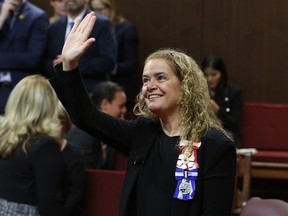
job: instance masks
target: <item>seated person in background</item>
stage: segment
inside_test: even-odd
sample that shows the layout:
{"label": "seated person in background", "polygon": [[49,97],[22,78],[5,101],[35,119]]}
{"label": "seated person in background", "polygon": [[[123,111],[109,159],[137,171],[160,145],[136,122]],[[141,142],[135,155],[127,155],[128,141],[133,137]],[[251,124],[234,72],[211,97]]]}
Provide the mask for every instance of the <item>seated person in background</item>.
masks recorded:
{"label": "seated person in background", "polygon": [[111,80],[123,86],[126,92],[127,98],[127,102],[128,110],[132,110],[134,105],[135,98],[137,93],[133,88],[133,84],[138,69],[139,53],[139,41],[137,29],[135,25],[124,17],[117,6],[116,0],[91,0],[91,7],[95,12],[107,17],[111,20],[115,30],[117,41],[117,46],[118,50],[116,70],[112,73]]}
{"label": "seated person in background", "polygon": [[64,190],[65,212],[65,216],[79,216],[83,215],[83,203],[85,188],[85,178],[84,157],[79,152],[73,149],[71,145],[67,144],[67,140],[64,138],[64,134],[68,132],[71,128],[72,124],[70,117],[65,108],[60,103],[59,110],[59,117],[61,121],[62,127],[62,136],[63,136],[61,148],[64,160],[66,167],[66,173],[64,186]]}
{"label": "seated person in background", "polygon": [[51,23],[55,21],[59,18],[67,14],[67,11],[65,7],[64,6],[64,0],[50,0],[50,4],[53,9],[53,17],[52,15],[49,19],[50,24]]}
{"label": "seated person in background", "polygon": [[202,70],[207,80],[209,89],[210,90],[211,104],[213,110],[217,115],[222,122],[225,129],[230,132],[232,137],[234,140],[236,147],[241,148],[240,133],[239,124],[240,124],[242,109],[243,102],[242,97],[242,92],[241,87],[234,83],[229,80],[224,62],[221,57],[214,54],[208,54],[203,60],[201,64]]}
{"label": "seated person in background", "polygon": [[[77,150],[84,154],[85,160],[85,168],[104,169],[114,169],[115,149],[99,141],[95,138],[75,126],[73,126],[71,130],[67,133],[66,138],[71,145]],[[124,88],[115,83],[110,81],[106,81],[96,85],[93,91],[90,96],[96,108],[103,112],[115,117],[120,118],[124,118],[126,111],[126,96]]]}
{"label": "seated person in background", "polygon": [[62,137],[61,132],[61,123],[58,117],[59,105],[60,103],[54,91],[47,80],[43,77],[39,75],[31,75],[22,79],[15,87],[12,91],[8,99],[5,109],[5,114],[0,117],[0,168],[1,172],[0,183],[0,215],[35,216],[60,216],[64,215],[64,208],[62,195],[65,169],[65,164],[60,149]]}

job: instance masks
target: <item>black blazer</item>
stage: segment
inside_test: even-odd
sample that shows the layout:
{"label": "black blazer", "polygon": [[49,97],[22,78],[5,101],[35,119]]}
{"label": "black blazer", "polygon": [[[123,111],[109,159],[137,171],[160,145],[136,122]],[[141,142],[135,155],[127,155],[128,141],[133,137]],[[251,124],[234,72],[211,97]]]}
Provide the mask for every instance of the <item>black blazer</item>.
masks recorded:
{"label": "black blazer", "polygon": [[[243,101],[242,94],[242,90],[240,86],[234,83],[230,82],[228,82],[226,88],[221,91],[217,91],[214,100],[219,104],[220,108],[220,109],[217,114],[219,118],[223,123],[224,128],[231,132],[236,140],[239,142],[241,137],[240,128],[240,124],[242,113]],[[237,143],[239,148],[240,143]]]}
{"label": "black blazer", "polygon": [[[160,123],[141,117],[135,120],[125,120],[112,117],[97,110],[90,101],[89,96],[85,91],[81,82],[81,76],[77,68],[76,70],[68,73],[57,71],[57,79],[52,80],[51,82],[59,97],[71,116],[73,121],[77,126],[106,143],[112,145],[116,148],[130,149],[127,171],[121,199],[120,212],[120,216],[135,216],[135,195],[134,191],[141,169],[145,166],[145,162],[149,157],[149,153],[156,137],[159,131],[162,130]],[[171,212],[170,216],[181,215],[189,215],[198,216],[203,215],[208,216],[229,216],[231,211],[234,188],[236,156],[236,150],[231,140],[215,129],[210,129],[202,138],[202,144],[197,155],[200,167],[199,174],[196,184],[196,194],[193,200],[187,201],[183,201],[172,198]],[[161,215],[161,212],[155,212],[155,215]],[[156,201],[161,203],[161,200]]]}

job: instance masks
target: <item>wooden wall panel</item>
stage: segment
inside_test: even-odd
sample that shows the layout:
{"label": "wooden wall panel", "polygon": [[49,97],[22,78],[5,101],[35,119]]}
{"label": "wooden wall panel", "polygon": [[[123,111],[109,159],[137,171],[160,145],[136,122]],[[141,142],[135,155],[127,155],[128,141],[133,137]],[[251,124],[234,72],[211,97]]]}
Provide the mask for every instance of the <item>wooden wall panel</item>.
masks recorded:
{"label": "wooden wall panel", "polygon": [[150,0],[141,1],[139,0],[118,0],[119,7],[127,19],[133,22],[137,27],[140,40],[140,61],[141,67],[138,76],[138,84],[140,87],[140,79],[142,72],[142,66],[145,59],[150,53],[160,48],[165,48],[169,47],[174,48],[178,48],[183,50],[194,57],[200,57],[201,43],[201,9],[202,5],[201,0],[183,0],[176,2],[173,0],[158,0],[160,1]]}
{"label": "wooden wall panel", "polygon": [[270,1],[244,0],[230,1],[222,0],[218,11],[213,10],[219,2],[206,0],[203,9],[203,14],[205,18],[202,25],[203,31],[203,54],[212,50],[222,55],[227,65],[230,78],[238,83],[243,87],[244,99],[247,101],[287,103],[288,99],[287,95],[288,87],[286,83],[288,80],[288,75],[286,71],[288,67],[288,61],[284,60],[288,57],[287,46],[288,31],[287,27],[288,17],[284,10],[288,5],[288,1],[278,1],[274,3]]}
{"label": "wooden wall panel", "polygon": [[[267,0],[192,0],[118,0],[119,6],[127,18],[136,24],[139,32],[140,42],[140,60],[142,64],[147,55],[157,49],[164,47],[176,47],[184,50],[199,62],[208,52],[215,52],[221,55],[225,61],[230,78],[242,86],[245,100],[248,101],[281,103],[288,103],[288,84],[288,73],[286,70],[288,67],[288,49],[286,48],[288,44],[288,16],[287,12],[288,4],[288,0],[279,0],[275,1]],[[30,1],[45,9],[51,15],[51,9],[48,1],[38,0],[32,0]],[[141,71],[135,78],[137,83],[141,75]]]}

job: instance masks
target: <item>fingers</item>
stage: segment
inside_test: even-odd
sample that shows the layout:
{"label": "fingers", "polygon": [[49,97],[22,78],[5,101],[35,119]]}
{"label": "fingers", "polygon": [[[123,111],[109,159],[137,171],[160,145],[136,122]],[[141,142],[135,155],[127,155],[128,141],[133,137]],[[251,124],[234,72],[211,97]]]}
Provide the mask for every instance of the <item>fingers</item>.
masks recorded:
{"label": "fingers", "polygon": [[80,23],[80,19],[76,19],[74,22],[74,24],[70,32],[73,33],[71,32],[75,32],[78,27]]}
{"label": "fingers", "polygon": [[[81,22],[78,19],[76,23],[77,24],[79,25],[75,25],[74,23],[73,29],[75,33],[75,31],[82,33],[89,33],[88,35],[90,34],[95,23],[96,19],[95,13],[93,12],[89,12],[91,13],[87,14]],[[74,28],[74,26],[76,27]]]}
{"label": "fingers", "polygon": [[93,19],[96,18],[95,15],[95,13],[94,12],[89,12],[91,13],[87,14],[87,17],[86,15],[81,26],[80,32],[82,30],[83,33],[85,29],[89,30],[92,29],[90,28],[94,26],[95,22]]}

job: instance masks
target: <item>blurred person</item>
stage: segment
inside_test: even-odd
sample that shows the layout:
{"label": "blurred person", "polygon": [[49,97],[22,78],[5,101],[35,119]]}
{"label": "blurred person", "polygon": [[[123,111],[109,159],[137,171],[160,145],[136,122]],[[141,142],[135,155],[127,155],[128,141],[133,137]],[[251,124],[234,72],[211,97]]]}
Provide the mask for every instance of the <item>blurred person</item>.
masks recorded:
{"label": "blurred person", "polygon": [[[110,20],[102,16],[98,15],[98,23],[93,27],[93,31],[91,33],[91,37],[97,37],[97,41],[82,57],[79,63],[83,67],[82,73],[86,88],[91,92],[96,84],[105,81],[110,80],[110,75],[116,65],[117,45],[115,33]],[[61,52],[64,42],[71,28],[76,19],[82,19],[85,15],[91,11],[88,7],[88,0],[63,0],[64,5],[67,10],[67,15],[60,18],[49,26],[48,33],[48,42],[45,54],[45,76],[50,77],[54,76],[54,71],[53,66],[61,62],[62,61]]]}
{"label": "blurred person", "polygon": [[64,205],[62,196],[64,179],[65,165],[60,149],[62,140],[61,136],[61,123],[58,117],[59,111],[58,107],[60,103],[53,89],[47,79],[39,75],[32,75],[24,77],[15,87],[10,95],[5,108],[5,114],[0,117],[0,168],[1,172],[0,185],[0,215],[35,216],[60,216],[64,215]]}
{"label": "blurred person", "polygon": [[59,18],[67,14],[67,11],[64,5],[64,1],[62,0],[50,0],[50,4],[53,9],[53,15],[49,18],[49,22],[51,23],[55,21]]}
{"label": "blurred person", "polygon": [[234,83],[229,80],[224,62],[222,58],[215,54],[208,54],[203,60],[201,64],[202,70],[207,80],[211,98],[211,106],[213,110],[222,122],[225,129],[229,131],[231,134],[237,147],[240,148],[241,146],[240,122],[241,118],[243,102],[242,95],[242,90],[240,86]]}
{"label": "blurred person", "polygon": [[[77,127],[73,125],[72,129],[67,133],[66,138],[71,146],[75,149],[83,154],[85,158],[85,168],[103,169],[107,169],[111,170],[114,169],[115,163],[115,149],[105,144]],[[112,116],[119,118],[123,118],[127,110],[126,107],[126,95],[123,87],[115,83],[110,81],[106,81],[96,85],[93,91],[90,95],[92,101],[97,109]],[[122,152],[126,155],[126,152]]]}
{"label": "blurred person", "polygon": [[65,138],[65,134],[69,132],[71,128],[72,124],[70,117],[68,113],[64,107],[60,103],[59,110],[59,117],[62,126],[61,130],[62,136],[61,149],[66,168],[63,198],[65,203],[65,216],[79,216],[83,215],[83,209],[84,205],[83,200],[84,200],[85,184],[85,176],[84,157],[78,152],[73,149],[68,143],[67,139]]}
{"label": "blurred person", "polygon": [[6,102],[9,95],[14,86],[24,77],[31,74],[38,73],[41,63],[46,44],[48,23],[48,18],[47,13],[26,0],[4,0],[4,2],[0,4],[0,113],[3,113]]}
{"label": "blurred person", "polygon": [[119,8],[117,7],[116,0],[91,0],[90,2],[92,10],[93,10],[97,13],[107,17],[111,20],[115,30],[117,41],[118,46],[118,50],[116,70],[112,73],[111,80],[123,86],[126,92],[127,98],[127,109],[132,110],[135,102],[135,98],[136,94],[134,87],[132,83],[134,83],[135,76],[138,70],[139,58],[139,40],[138,36],[137,29],[134,24],[125,18],[120,12]]}
{"label": "blurred person", "polygon": [[170,49],[162,49],[154,52],[148,56],[145,62],[142,77],[142,88],[138,96],[134,111],[139,117],[134,120],[128,120],[116,118],[99,111],[93,105],[83,84],[78,62],[81,57],[97,39],[89,37],[97,16],[92,11],[80,22],[76,22],[62,49],[63,63],[55,66],[56,78],[50,81],[64,105],[68,111],[74,124],[108,145],[129,149],[129,157],[121,199],[120,210],[120,216],[136,216],[181,215],[230,216],[234,192],[236,169],[236,148],[217,118],[211,109],[207,82],[201,70],[193,59],[181,51]]}

